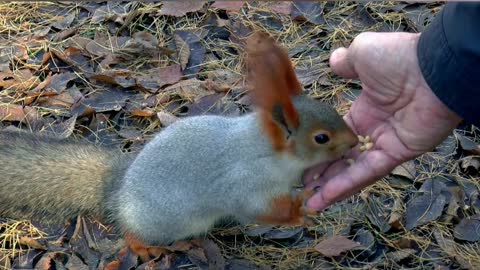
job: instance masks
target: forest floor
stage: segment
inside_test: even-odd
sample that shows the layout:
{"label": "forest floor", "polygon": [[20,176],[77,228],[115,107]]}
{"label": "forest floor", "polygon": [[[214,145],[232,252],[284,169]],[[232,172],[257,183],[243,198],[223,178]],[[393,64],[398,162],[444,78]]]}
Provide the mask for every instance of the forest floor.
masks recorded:
{"label": "forest floor", "polygon": [[[179,118],[207,113],[235,116],[251,111],[251,101],[245,93],[243,59],[243,39],[254,30],[267,31],[288,51],[300,81],[309,95],[334,105],[343,115],[361,90],[360,81],[342,79],[331,72],[328,63],[330,53],[336,48],[348,45],[357,34],[366,31],[393,31],[422,32],[443,5],[438,3],[375,2],[266,2],[224,1],[108,2],[11,2],[0,3],[0,129],[23,129],[56,136],[85,138],[93,143],[118,146],[125,151],[137,152],[153,134]],[[271,227],[251,225],[217,228],[202,240],[180,242],[170,247],[171,251],[144,263],[125,250],[123,241],[106,226],[88,217],[80,217],[64,224],[42,224],[36,221],[0,219],[0,266],[9,269],[98,269],[113,261],[122,262],[121,269],[462,269],[480,269],[480,197],[479,193],[480,135],[477,127],[463,125],[436,149],[395,169],[391,174],[359,193],[327,209],[314,218],[316,225],[307,227]]]}

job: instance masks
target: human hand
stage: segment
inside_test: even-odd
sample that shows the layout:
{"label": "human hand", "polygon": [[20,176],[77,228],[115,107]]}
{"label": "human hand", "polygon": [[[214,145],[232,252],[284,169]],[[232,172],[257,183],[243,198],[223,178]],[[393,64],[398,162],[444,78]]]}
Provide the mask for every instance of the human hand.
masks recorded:
{"label": "human hand", "polygon": [[[400,33],[362,33],[356,37],[349,48],[340,48],[333,52],[330,59],[330,66],[335,73],[346,78],[359,78],[362,83],[362,92],[352,105],[350,111],[345,117],[347,124],[359,135],[369,135],[374,143],[374,147],[370,151],[360,152],[356,147],[349,156],[356,161],[351,167],[342,160],[336,162],[327,167],[321,165],[306,172],[304,180],[308,187],[318,186],[317,191],[307,202],[308,207],[321,210],[335,202],[350,196],[386,175],[397,166],[430,150],[443,141],[462,119],[443,104],[435,95],[425,81],[419,67],[417,56],[417,46],[420,34]],[[313,175],[320,173],[321,177],[313,181]]]}

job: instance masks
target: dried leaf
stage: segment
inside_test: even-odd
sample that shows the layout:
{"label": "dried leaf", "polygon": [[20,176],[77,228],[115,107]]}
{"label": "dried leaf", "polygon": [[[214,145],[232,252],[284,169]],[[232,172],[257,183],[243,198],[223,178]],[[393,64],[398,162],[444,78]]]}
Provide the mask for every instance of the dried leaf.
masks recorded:
{"label": "dried leaf", "polygon": [[242,76],[233,72],[229,70],[223,69],[219,69],[208,72],[208,78],[205,84],[206,88],[212,91],[219,92],[224,92],[228,91],[238,84],[242,80]]}
{"label": "dried leaf", "polygon": [[468,217],[461,220],[460,223],[455,226],[454,231],[454,237],[458,239],[467,241],[471,242],[475,242],[480,240],[480,215],[473,215],[475,216]]}
{"label": "dried leaf", "polygon": [[132,116],[143,117],[150,117],[154,115],[155,115],[155,111],[154,111],[150,109],[135,109],[130,113]]}
{"label": "dried leaf", "polygon": [[90,65],[90,60],[81,53],[81,50],[75,47],[71,46],[72,47],[68,47],[62,52],[61,52],[55,49],[51,49],[51,53],[52,53],[61,60],[65,63],[71,66],[76,70],[80,71],[83,73],[91,73],[93,72],[93,68],[91,64]]}
{"label": "dried leaf", "polygon": [[259,225],[257,225],[245,231],[245,234],[248,236],[253,237],[257,237],[262,236],[273,229],[273,227],[271,226]]}
{"label": "dried leaf", "polygon": [[127,41],[119,54],[123,53],[127,53],[137,55],[144,55],[152,57],[159,57],[155,55],[157,55],[162,52],[170,52],[170,50],[166,48],[160,48],[158,45],[158,41],[156,37],[149,32],[145,31],[140,31],[142,32],[137,32],[132,35],[133,39]]}
{"label": "dried leaf", "polygon": [[72,134],[74,130],[77,117],[75,114],[74,116],[67,120],[62,122],[50,125],[49,126],[46,130],[46,132],[50,134],[52,136],[62,139],[68,138]]}
{"label": "dried leaf", "polygon": [[445,235],[444,235],[439,231],[434,229],[433,234],[434,236],[436,241],[442,250],[447,254],[452,257],[454,257],[461,266],[466,269],[478,269],[480,265],[476,265],[476,267],[473,265],[467,260],[464,257],[457,253],[457,245],[454,240]]}
{"label": "dried leaf", "polygon": [[472,154],[477,155],[479,155],[480,153],[480,148],[475,142],[463,135],[457,132],[455,132],[455,135],[460,144],[461,148],[465,151]]}
{"label": "dried leaf", "polygon": [[295,228],[280,228],[268,231],[264,236],[265,239],[275,240],[279,240],[293,238],[297,239],[297,238],[302,236],[303,232],[303,228],[302,227],[299,227]]}
{"label": "dried leaf", "polygon": [[402,249],[394,251],[393,251],[386,254],[386,257],[389,259],[393,260],[394,262],[398,262],[406,258],[407,258],[413,254],[416,254],[416,250],[414,249]]}
{"label": "dried leaf", "polygon": [[[43,250],[35,249],[28,249],[25,253],[21,254],[15,258],[13,264],[13,268],[8,267],[5,269],[33,269],[34,267],[34,263],[41,257],[44,252]],[[4,262],[0,259],[0,267],[4,266]],[[0,257],[1,259],[1,254]]]}
{"label": "dried leaf", "polygon": [[57,16],[55,22],[51,24],[51,27],[61,30],[67,29],[71,25],[75,18],[75,12],[71,12],[66,16]]}
{"label": "dried leaf", "polygon": [[67,269],[74,270],[88,270],[90,269],[79,257],[74,254],[73,254],[68,257],[68,261],[65,266]]}
{"label": "dried leaf", "polygon": [[[81,103],[81,105],[88,107],[92,109],[97,112],[114,111],[119,111],[125,106],[126,100],[130,97],[130,93],[114,88],[110,89],[106,89],[101,91],[98,91],[84,99]],[[85,108],[80,108],[80,107],[72,111],[72,113],[76,113],[80,117],[83,115]]]}
{"label": "dried leaf", "polygon": [[224,10],[232,12],[237,12],[242,8],[245,3],[245,1],[216,1],[210,6],[213,8]]}
{"label": "dried leaf", "polygon": [[161,9],[156,13],[159,15],[163,15],[179,17],[185,16],[188,13],[192,12],[196,12],[203,8],[205,1],[193,0],[186,0],[184,1],[162,1],[162,5]]}
{"label": "dried leaf", "polygon": [[460,167],[462,168],[463,172],[467,173],[469,175],[476,175],[479,173],[480,167],[480,157],[476,156],[469,156],[460,160]]}
{"label": "dried leaf", "polygon": [[237,106],[232,102],[227,101],[222,99],[226,96],[223,94],[214,94],[205,96],[197,100],[192,104],[187,105],[188,111],[189,116],[209,114],[220,115],[239,115],[239,110]]}
{"label": "dried leaf", "polygon": [[347,251],[360,246],[360,244],[349,239],[343,236],[333,236],[322,241],[314,247],[315,249],[316,250],[324,256],[331,257],[338,256]]}
{"label": "dried leaf", "polygon": [[424,31],[426,26],[432,22],[435,16],[435,15],[432,10],[425,6],[426,5],[422,5],[416,6],[412,5],[403,9],[403,12],[404,10],[406,16],[407,22],[415,31],[422,32]]}
{"label": "dried leaf", "polygon": [[327,65],[327,63],[320,60],[317,60],[313,61],[309,61],[304,65],[306,66],[296,68],[295,70],[296,76],[297,74],[298,79],[303,86],[307,86],[319,80],[324,76],[330,72],[330,70]]}
{"label": "dried leaf", "polygon": [[33,36],[35,38],[42,38],[46,36],[47,36],[51,29],[51,27],[49,26],[44,26],[46,27],[41,27],[38,29],[34,31]]}
{"label": "dried leaf", "polygon": [[18,241],[18,242],[20,245],[24,245],[35,249],[47,250],[47,247],[39,242],[39,241],[30,237],[24,236],[22,236]]}
{"label": "dried leaf", "polygon": [[157,112],[157,116],[160,121],[160,123],[163,125],[161,126],[167,127],[179,119],[174,115],[173,114],[166,111],[159,111],[161,112]]}
{"label": "dried leaf", "polygon": [[75,34],[76,34],[79,28],[77,27],[73,27],[61,31],[52,36],[51,40],[54,42],[58,42],[62,41]]}
{"label": "dried leaf", "polygon": [[434,194],[428,193],[416,197],[406,205],[406,229],[410,230],[416,227],[437,219],[441,214],[446,203],[446,197],[442,194]]}
{"label": "dried leaf", "polygon": [[394,204],[392,208],[390,216],[388,222],[389,225],[395,228],[400,229],[402,228],[402,218],[404,214],[403,203],[400,197],[395,196],[394,200]]}
{"label": "dried leaf", "polygon": [[203,46],[201,42],[201,35],[205,35],[207,33],[199,33],[195,30],[175,30],[175,36],[179,36],[182,40],[188,44],[189,51],[189,55],[188,62],[184,70],[184,74],[189,75],[193,75],[198,73],[201,68],[205,58],[206,50]]}
{"label": "dried leaf", "polygon": [[201,242],[201,246],[207,259],[209,265],[209,269],[216,269],[221,270],[225,269],[225,260],[223,257],[220,249],[212,240],[206,239]]}
{"label": "dried leaf", "polygon": [[366,215],[369,221],[383,232],[387,232],[391,228],[388,220],[390,210],[391,211],[393,204],[392,199],[384,196],[380,197],[374,196],[370,196],[366,198],[367,207],[366,211]]}
{"label": "dried leaf", "polygon": [[37,86],[40,82],[40,79],[36,76],[34,76],[32,72],[28,69],[21,69],[23,70],[18,70],[14,72],[10,71],[2,72],[0,74],[0,86],[4,89],[10,89],[20,91],[26,91]]}
{"label": "dried leaf", "polygon": [[177,51],[179,58],[179,62],[181,66],[182,70],[186,70],[185,69],[188,63],[190,55],[190,49],[188,44],[178,35],[174,35],[175,44],[177,49]]}
{"label": "dried leaf", "polygon": [[111,54],[125,45],[130,38],[122,36],[118,37],[109,37],[99,36],[86,44],[85,48],[89,53],[93,55],[102,57]]}
{"label": "dried leaf", "polygon": [[0,121],[17,121],[24,122],[22,121],[32,122],[37,119],[39,117],[37,112],[34,108],[27,106],[23,107],[20,105],[12,104],[8,104],[10,105],[4,105],[0,106]]}
{"label": "dried leaf", "polygon": [[308,21],[314,24],[321,24],[325,22],[323,15],[323,8],[320,2],[300,1],[302,2],[293,2],[292,5],[293,5],[292,9],[291,16],[293,20],[302,21]]}
{"label": "dried leaf", "polygon": [[189,250],[188,249],[187,254],[188,258],[195,264],[201,268],[206,268],[207,265],[208,267],[208,260],[202,248],[193,248]]}
{"label": "dried leaf", "polygon": [[191,241],[182,240],[174,242],[172,245],[171,245],[167,247],[166,248],[171,251],[174,252],[178,251],[183,252],[187,251],[193,248],[194,246]]}
{"label": "dried leaf", "polygon": [[126,3],[118,2],[107,2],[107,4],[95,9],[95,11],[92,17],[90,22],[93,24],[101,23],[105,21],[114,21],[119,23],[123,23],[123,18],[128,14],[130,5]]}
{"label": "dried leaf", "polygon": [[42,270],[50,270],[52,266],[54,263],[53,261],[50,253],[46,253],[38,262],[35,266],[35,269]]}
{"label": "dried leaf", "polygon": [[99,73],[94,74],[89,78],[91,79],[108,83],[121,86],[124,88],[127,88],[132,87],[136,85],[135,79],[129,77],[131,76],[130,72],[121,70],[109,70]]}
{"label": "dried leaf", "polygon": [[373,252],[373,250],[375,243],[375,239],[372,233],[369,231],[362,228],[358,230],[354,238],[354,241],[358,243],[367,250],[371,252]]}
{"label": "dried leaf", "polygon": [[[227,268],[225,269],[232,270],[266,270],[271,268],[258,266],[255,263],[247,260],[241,259],[232,259],[228,261]],[[321,269],[319,268],[314,268],[317,269]]]}
{"label": "dried leaf", "polygon": [[179,82],[183,75],[180,69],[180,65],[172,65],[166,67],[151,69],[145,74],[135,77],[137,86],[150,92],[155,93],[159,91],[161,87]]}
{"label": "dried leaf", "polygon": [[48,91],[53,91],[57,93],[60,93],[66,90],[67,84],[71,81],[77,78],[77,77],[74,73],[70,72],[66,72],[64,73],[54,74],[51,78],[50,83],[44,88]]}
{"label": "dried leaf", "polygon": [[404,177],[408,179],[412,180],[415,178],[416,174],[416,168],[415,163],[412,159],[411,161],[408,161],[396,167],[391,173],[392,175],[396,175]]}
{"label": "dried leaf", "polygon": [[208,95],[213,93],[204,88],[203,82],[197,79],[190,79],[188,80],[184,80],[177,83],[173,85],[167,87],[162,91],[167,92],[172,92],[180,96],[185,99],[193,101],[201,98]]}
{"label": "dried leaf", "polygon": [[289,15],[292,13],[292,2],[288,1],[281,1],[279,2],[273,2],[270,6],[269,4],[268,9],[272,11],[280,14]]}

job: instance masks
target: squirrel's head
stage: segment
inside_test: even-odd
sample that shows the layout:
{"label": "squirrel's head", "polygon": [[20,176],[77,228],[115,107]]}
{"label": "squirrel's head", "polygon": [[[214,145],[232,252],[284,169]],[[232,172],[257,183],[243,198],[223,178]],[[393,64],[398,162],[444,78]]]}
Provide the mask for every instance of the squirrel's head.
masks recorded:
{"label": "squirrel's head", "polygon": [[293,156],[303,162],[310,165],[331,161],[339,158],[358,143],[357,136],[348,126],[343,119],[332,106],[313,99],[305,95],[299,95],[292,98],[293,104],[299,115],[299,125],[296,127],[289,125],[285,119],[282,107],[276,106],[272,114],[272,119],[278,127],[282,129],[286,135],[283,139],[285,147],[284,152]]}
{"label": "squirrel's head", "polygon": [[264,130],[273,147],[274,151],[290,154],[308,165],[337,159],[347,152],[350,148],[357,144],[357,138],[334,108],[326,104],[312,99],[301,93],[303,89],[297,77],[291,61],[286,50],[277,44],[274,38],[263,32],[256,32],[247,38],[245,47],[246,55],[247,81],[250,85],[250,93],[254,102],[260,110],[259,116]]}

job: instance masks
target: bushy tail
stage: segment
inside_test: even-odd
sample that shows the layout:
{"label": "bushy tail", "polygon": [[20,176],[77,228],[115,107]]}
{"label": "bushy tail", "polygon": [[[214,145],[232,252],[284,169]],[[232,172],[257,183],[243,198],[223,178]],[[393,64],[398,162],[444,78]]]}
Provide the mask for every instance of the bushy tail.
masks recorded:
{"label": "bushy tail", "polygon": [[130,158],[119,151],[96,146],[92,144],[75,142],[71,140],[64,140],[23,132],[1,131],[0,136],[0,217],[19,218],[37,218],[58,221],[67,219],[83,213],[101,216],[105,215],[105,201],[116,181],[120,181],[128,166]]}

